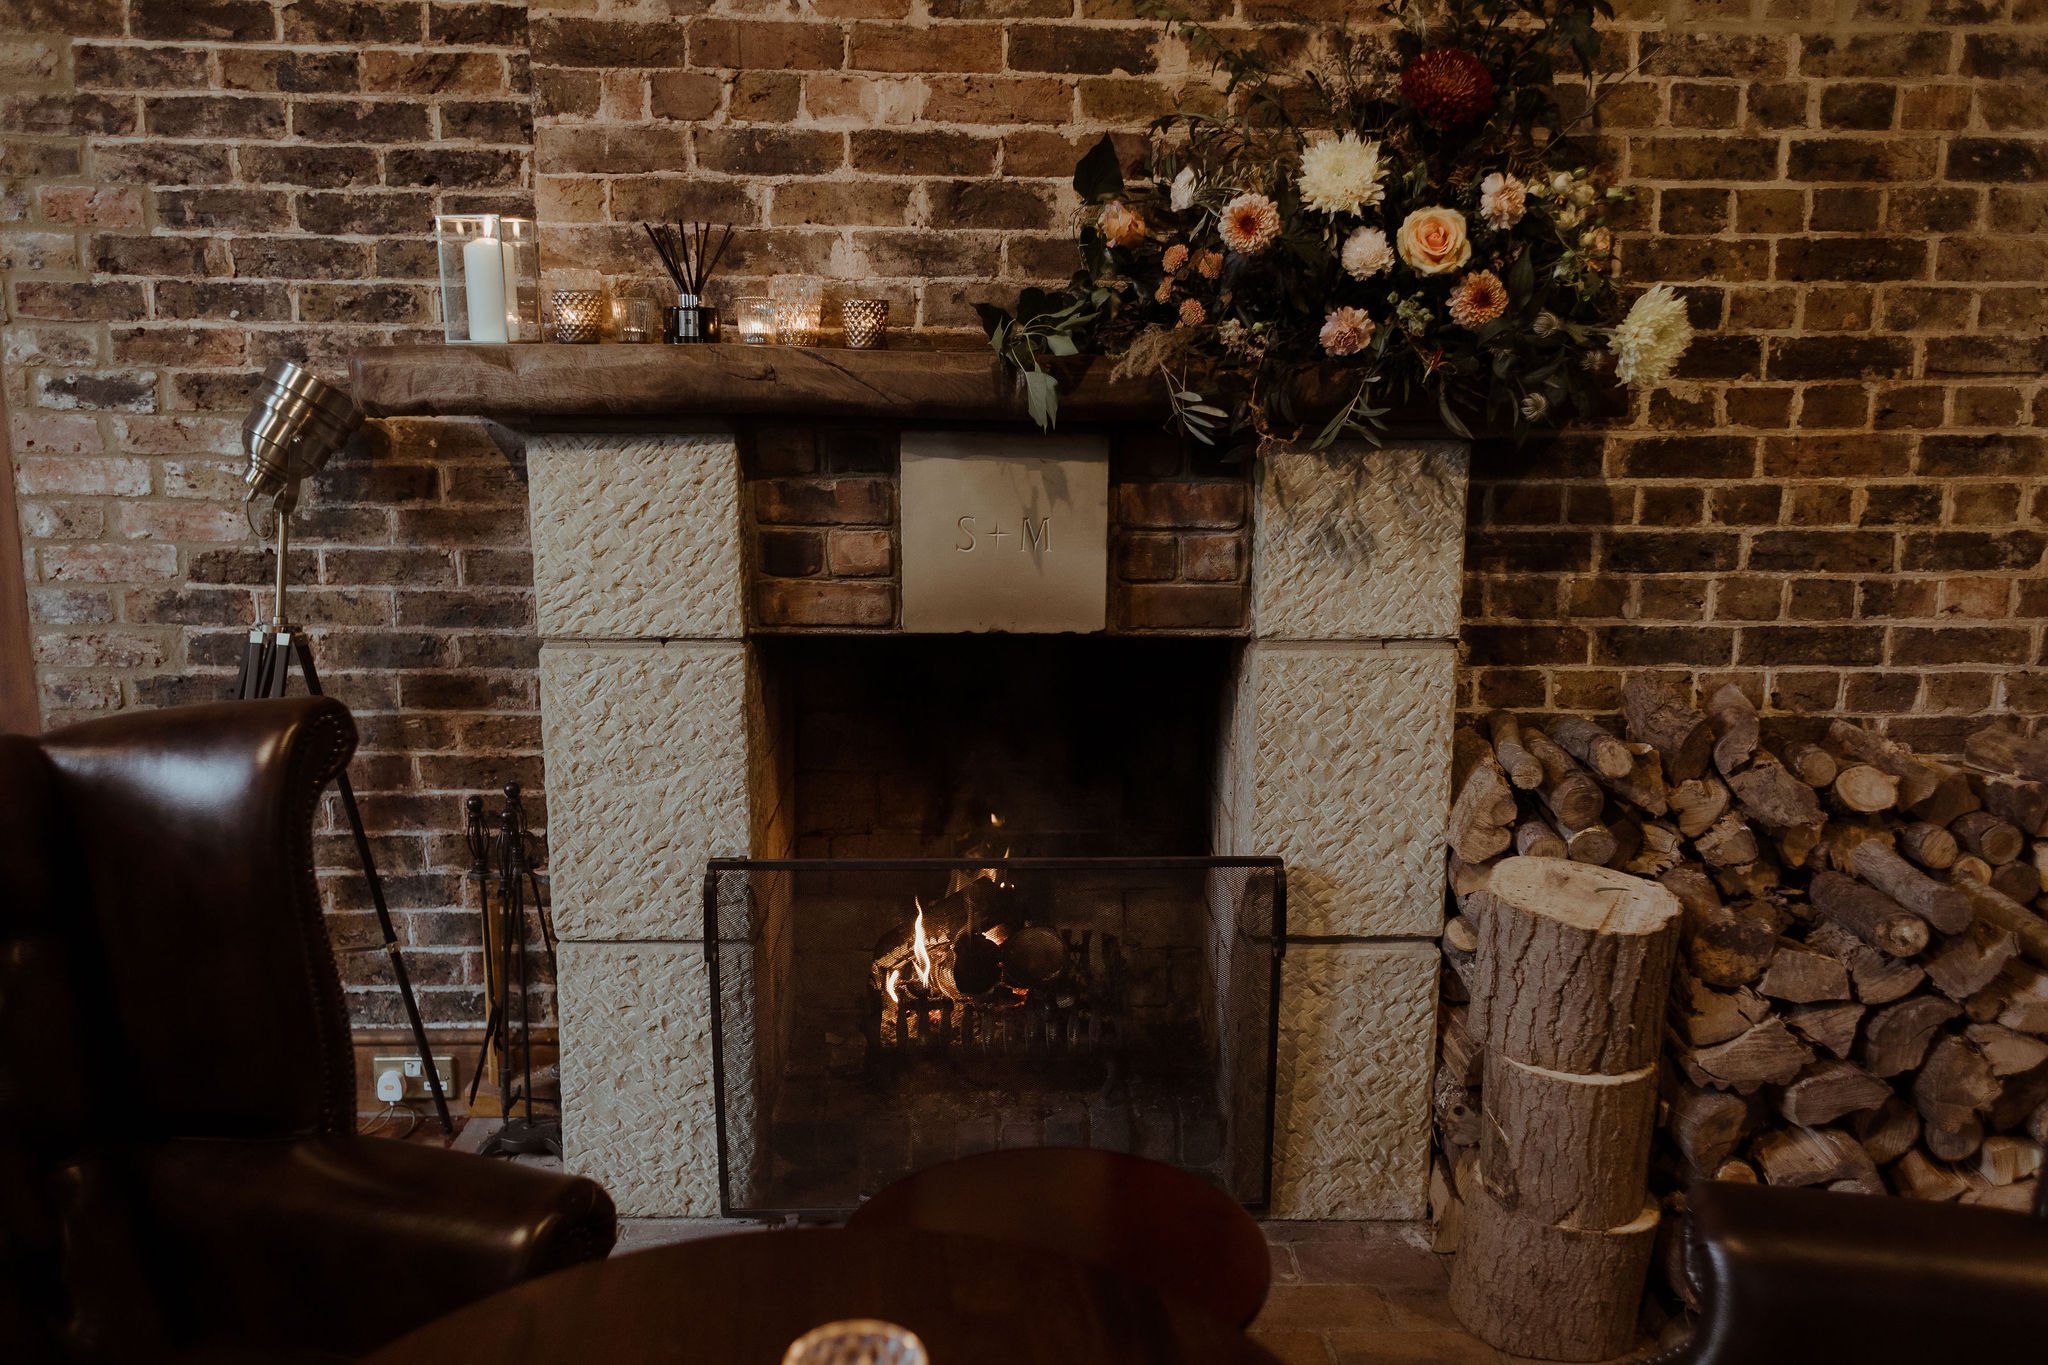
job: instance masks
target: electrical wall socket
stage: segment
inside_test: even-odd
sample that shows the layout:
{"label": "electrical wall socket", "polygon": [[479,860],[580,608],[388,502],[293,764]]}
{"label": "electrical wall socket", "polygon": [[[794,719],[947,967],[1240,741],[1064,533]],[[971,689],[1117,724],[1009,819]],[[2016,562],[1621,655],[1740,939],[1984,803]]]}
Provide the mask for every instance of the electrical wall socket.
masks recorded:
{"label": "electrical wall socket", "polygon": [[[431,1100],[431,1092],[426,1079],[424,1066],[418,1054],[373,1055],[371,1073],[373,1078],[393,1069],[398,1070],[405,1079],[405,1100]],[[455,1060],[452,1055],[434,1054],[433,1059],[444,1096],[452,1101],[457,1093]]]}

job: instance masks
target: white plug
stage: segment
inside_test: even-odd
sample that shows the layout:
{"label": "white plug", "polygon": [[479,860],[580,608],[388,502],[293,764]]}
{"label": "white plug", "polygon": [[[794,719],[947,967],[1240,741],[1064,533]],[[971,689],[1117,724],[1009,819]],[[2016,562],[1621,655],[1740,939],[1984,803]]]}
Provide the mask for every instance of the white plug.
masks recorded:
{"label": "white plug", "polygon": [[396,1068],[389,1068],[379,1073],[376,1082],[376,1097],[388,1104],[396,1104],[403,1100],[406,1092],[406,1081],[401,1071]]}

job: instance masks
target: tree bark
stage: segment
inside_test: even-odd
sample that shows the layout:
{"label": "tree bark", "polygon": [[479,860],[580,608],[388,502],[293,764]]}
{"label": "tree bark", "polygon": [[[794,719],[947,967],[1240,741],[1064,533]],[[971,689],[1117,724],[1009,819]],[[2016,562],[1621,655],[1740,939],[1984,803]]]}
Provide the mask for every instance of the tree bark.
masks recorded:
{"label": "tree bark", "polygon": [[1644,1202],[1649,1150],[1658,1105],[1654,1066],[1618,1075],[1586,1076],[1527,1066],[1502,1056],[1488,1055],[1484,1085],[1479,1174],[1503,1205],[1520,1217],[1573,1228],[1598,1229],[1624,1222]]}
{"label": "tree bark", "polygon": [[1522,742],[1522,727],[1517,717],[1511,712],[1496,709],[1486,717],[1486,725],[1496,757],[1513,786],[1522,790],[1533,790],[1542,783],[1543,767],[1529,752]]}
{"label": "tree bark", "polygon": [[1579,829],[1598,822],[1604,810],[1604,794],[1598,783],[1561,748],[1539,731],[1524,731],[1524,742],[1543,767],[1545,775],[1537,790],[1539,798],[1561,826]]}
{"label": "tree bark", "polygon": [[1858,845],[1850,859],[1857,876],[1877,887],[1905,908],[1927,920],[1933,927],[1946,933],[1957,933],[1968,927],[1973,917],[1969,902],[1961,890],[1934,881],[1908,863],[1889,847],[1879,842],[1870,841]]}
{"label": "tree bark", "polygon": [[1665,772],[1671,781],[1684,782],[1701,776],[1706,771],[1714,740],[1709,722],[1676,689],[1649,674],[1639,673],[1632,675],[1623,685],[1623,711],[1630,738],[1655,746],[1663,756]]}
{"label": "tree bark", "polygon": [[1510,858],[1497,865],[1487,890],[1477,896],[1484,903],[1477,980],[1486,1001],[1486,1049],[1525,1064],[1581,1074],[1619,1074],[1654,1063],[1680,919],[1677,900],[1660,886],[1601,868],[1549,859]]}
{"label": "tree bark", "polygon": [[1618,778],[1628,776],[1634,765],[1634,758],[1621,740],[1593,721],[1580,716],[1558,716],[1545,727],[1547,735],[1596,777]]}
{"label": "tree bark", "polygon": [[1851,932],[1866,943],[1891,957],[1910,957],[1926,948],[1930,938],[1929,924],[1871,886],[1836,872],[1823,870],[1813,876],[1808,889],[1809,900],[1820,914]]}
{"label": "tree bark", "polygon": [[1648,1202],[1637,1217],[1622,1226],[1596,1231],[1565,1229],[1514,1215],[1491,1192],[1477,1179],[1466,1198],[1462,1251],[1453,1263],[1450,1296],[1452,1307],[1466,1328],[1501,1352],[1550,1360],[1591,1362],[1613,1359],[1634,1344],[1637,1318],[1661,1214],[1656,1204]]}
{"label": "tree bark", "polygon": [[1924,820],[1903,825],[1897,832],[1898,847],[1910,860],[1931,871],[1943,871],[1952,866],[1960,852],[1957,839],[1947,828]]}
{"label": "tree bark", "polygon": [[1828,787],[1834,780],[1839,766],[1831,753],[1821,746],[1808,741],[1798,740],[1784,745],[1783,759],[1786,765],[1806,784],[1817,789]]}
{"label": "tree bark", "polygon": [[1995,867],[2018,859],[2026,848],[2026,839],[2018,827],[1988,811],[1978,810],[1959,816],[1948,827],[1960,846]]}

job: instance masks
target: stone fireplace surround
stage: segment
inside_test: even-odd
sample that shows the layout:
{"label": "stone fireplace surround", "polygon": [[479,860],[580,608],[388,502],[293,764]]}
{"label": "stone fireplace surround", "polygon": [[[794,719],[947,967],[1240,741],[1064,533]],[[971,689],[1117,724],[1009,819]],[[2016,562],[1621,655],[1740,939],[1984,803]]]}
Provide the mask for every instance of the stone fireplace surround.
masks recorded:
{"label": "stone fireplace surround", "polygon": [[[1016,418],[1014,394],[981,379],[987,356],[927,356],[914,363],[953,385],[944,404],[921,403],[917,377],[859,374],[859,390],[832,402],[837,381],[809,385],[797,365],[736,401],[713,386],[621,402],[584,375],[568,396],[490,361],[486,347],[456,359],[466,379],[434,401],[429,348],[356,363],[357,393],[375,415],[476,413],[527,426],[551,862],[560,953],[558,990],[566,1164],[605,1183],[626,1216],[693,1217],[720,1213],[701,894],[705,861],[716,856],[784,857],[792,851],[787,757],[755,646],[748,488],[733,418],[760,411],[821,421],[899,409],[932,426]],[[1269,457],[1253,482],[1248,628],[1228,687],[1212,804],[1215,853],[1280,855],[1289,867],[1290,935],[1282,976],[1272,1216],[1284,1218],[1413,1218],[1423,1213],[1441,908],[1440,884],[1467,463],[1462,443],[1424,440]],[[687,368],[708,360],[665,349],[633,364]],[[860,367],[853,353],[831,354],[832,377]],[[526,347],[519,363],[545,366],[551,347]],[[616,419],[595,431],[577,413]]]}

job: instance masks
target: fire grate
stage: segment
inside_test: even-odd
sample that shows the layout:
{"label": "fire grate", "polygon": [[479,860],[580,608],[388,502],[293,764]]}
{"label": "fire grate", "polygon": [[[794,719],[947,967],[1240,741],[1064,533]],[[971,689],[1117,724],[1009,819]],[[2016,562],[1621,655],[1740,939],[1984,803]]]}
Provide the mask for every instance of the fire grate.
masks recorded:
{"label": "fire grate", "polygon": [[842,1214],[893,1180],[940,1161],[1001,1146],[1093,1145],[1165,1159],[1210,1179],[1249,1207],[1264,1208],[1270,1192],[1278,980],[1285,939],[1285,868],[1274,858],[989,858],[893,860],[714,860],[706,870],[705,907],[722,1207],[727,1217]]}

